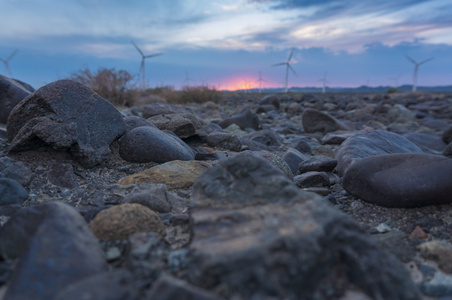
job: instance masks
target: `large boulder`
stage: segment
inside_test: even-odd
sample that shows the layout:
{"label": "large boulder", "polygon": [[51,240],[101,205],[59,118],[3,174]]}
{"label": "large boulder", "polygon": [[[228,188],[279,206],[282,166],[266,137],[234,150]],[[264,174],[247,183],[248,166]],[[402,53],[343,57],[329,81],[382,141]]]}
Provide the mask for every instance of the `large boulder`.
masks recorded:
{"label": "large boulder", "polygon": [[[339,299],[348,291],[358,289],[374,299],[420,299],[418,291],[401,264],[393,257],[383,252],[367,237],[353,220],[328,205],[317,195],[299,190],[283,173],[261,158],[249,151],[221,161],[198,178],[193,188],[190,212],[192,228],[192,237],[190,247],[192,259],[189,263],[189,279],[193,284],[208,290],[219,291],[224,298],[245,299]],[[341,278],[339,286],[337,279]]]}
{"label": "large boulder", "polygon": [[336,169],[337,173],[341,176],[343,176],[348,168],[354,161],[370,156],[399,153],[424,153],[421,149],[409,140],[402,136],[391,132],[379,130],[367,131],[358,133],[346,139],[336,151],[335,157],[338,161]]}
{"label": "large boulder", "polygon": [[9,149],[10,153],[28,150],[33,150],[46,145],[56,150],[69,151],[80,164],[86,167],[91,167],[107,159],[111,152],[110,144],[124,133],[126,128],[122,116],[116,108],[86,86],[71,80],[60,80],[42,87],[15,106],[8,118],[7,127],[8,138],[11,144]]}
{"label": "large boulder", "polygon": [[89,229],[82,216],[71,206],[57,202],[51,202],[40,205],[21,209],[15,214],[10,219],[0,230],[0,246],[2,258],[20,258],[6,292],[5,299],[34,299],[41,300],[51,299],[62,289],[70,284],[106,270],[106,263],[104,255],[97,240]]}
{"label": "large boulder", "polygon": [[402,153],[400,154],[393,154],[373,156],[356,161],[346,172],[343,178],[343,187],[351,194],[365,201],[382,206],[389,207],[417,207],[431,205],[452,203],[452,186],[451,182],[452,174],[452,159],[441,156],[426,154],[418,154]]}
{"label": "large boulder", "polygon": [[16,81],[7,77],[0,75],[0,123],[6,124],[9,115],[14,106],[19,103],[19,102],[30,94],[28,90]]}

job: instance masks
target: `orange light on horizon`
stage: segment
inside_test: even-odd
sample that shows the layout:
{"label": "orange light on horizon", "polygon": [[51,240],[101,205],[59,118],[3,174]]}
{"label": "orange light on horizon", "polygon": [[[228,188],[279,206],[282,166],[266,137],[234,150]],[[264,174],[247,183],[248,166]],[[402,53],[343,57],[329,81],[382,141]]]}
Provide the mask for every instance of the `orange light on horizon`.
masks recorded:
{"label": "orange light on horizon", "polygon": [[[250,76],[236,76],[234,77],[225,79],[221,81],[221,85],[220,86],[221,90],[228,90],[233,91],[238,90],[259,89],[259,81],[254,78]],[[265,88],[269,86],[268,82],[263,82],[261,88]]]}

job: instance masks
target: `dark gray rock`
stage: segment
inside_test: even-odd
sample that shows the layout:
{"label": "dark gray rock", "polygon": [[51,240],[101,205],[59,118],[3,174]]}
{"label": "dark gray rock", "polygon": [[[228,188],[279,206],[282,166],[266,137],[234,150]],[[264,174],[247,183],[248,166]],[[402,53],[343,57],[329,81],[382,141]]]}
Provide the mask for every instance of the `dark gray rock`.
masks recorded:
{"label": "dark gray rock", "polygon": [[426,153],[434,154],[438,154],[442,152],[445,148],[447,145],[442,141],[441,137],[425,133],[419,132],[411,132],[403,135],[405,137],[412,142],[417,145],[420,149]]}
{"label": "dark gray rock", "polygon": [[443,151],[442,154],[447,157],[452,158],[452,142],[450,143],[449,143]]}
{"label": "dark gray rock", "polygon": [[265,129],[263,130],[255,131],[250,133],[246,135],[246,138],[256,143],[259,143],[269,147],[269,146],[278,147],[281,145],[282,138],[275,132],[269,129]]}
{"label": "dark gray rock", "polygon": [[126,116],[125,118],[124,116],[125,127],[126,125],[126,130],[129,131],[134,128],[144,126],[156,127],[153,123],[145,119],[138,116]]}
{"label": "dark gray rock", "polygon": [[335,159],[329,158],[327,157],[315,156],[305,160],[298,165],[298,171],[301,173],[310,172],[308,171],[327,172],[331,172],[334,170],[337,165],[338,161]]}
{"label": "dark gray rock", "polygon": [[144,119],[147,119],[154,116],[159,115],[165,114],[166,115],[178,113],[187,113],[186,109],[180,106],[172,104],[160,103],[152,103],[144,106],[142,111],[142,115]]}
{"label": "dark gray rock", "polygon": [[138,295],[138,283],[128,271],[121,269],[99,273],[80,280],[64,288],[56,294],[52,300],[78,300],[82,299],[109,300],[114,300],[135,299]]}
{"label": "dark gray rock", "polygon": [[209,146],[227,150],[235,151],[237,152],[241,150],[242,146],[242,140],[236,135],[231,133],[223,132],[213,132],[208,135],[206,139],[207,143]]}
{"label": "dark gray rock", "polygon": [[20,161],[16,161],[8,157],[0,157],[0,177],[13,179],[19,182],[21,185],[26,186],[29,184],[34,174],[30,169],[26,163]]}
{"label": "dark gray rock", "polygon": [[272,165],[280,170],[291,180],[293,179],[293,172],[292,172],[290,167],[284,160],[284,159],[277,155],[271,152],[265,151],[259,151],[255,152],[255,154],[261,157],[262,157],[272,164]]}
{"label": "dark gray rock", "polygon": [[298,165],[302,162],[308,159],[307,158],[307,157],[299,151],[293,148],[289,148],[283,155],[282,158],[289,166],[291,170],[294,175],[297,174],[298,170]]}
{"label": "dark gray rock", "polygon": [[30,94],[30,91],[14,80],[5,76],[0,75],[0,123],[6,124],[9,115],[14,106]]}
{"label": "dark gray rock", "polygon": [[143,126],[132,129],[125,134],[120,141],[119,153],[122,159],[131,162],[143,163],[150,162],[163,163],[174,160],[194,160],[195,153],[190,147],[176,136],[167,132],[162,131],[157,128],[147,126]]}
{"label": "dark gray rock", "polygon": [[401,264],[393,257],[383,252],[365,235],[354,221],[328,205],[317,195],[301,191],[277,169],[251,152],[246,152],[221,161],[198,177],[193,187],[191,209],[192,240],[190,245],[191,257],[188,267],[190,283],[208,290],[220,291],[225,298],[244,299],[340,299],[347,290],[358,288],[373,299],[420,299],[420,294]]}
{"label": "dark gray rock", "polygon": [[310,172],[304,172],[303,174],[295,176],[294,179],[295,184],[301,188],[318,187],[328,187],[330,186],[330,182],[328,174],[324,172],[308,171]]}
{"label": "dark gray rock", "polygon": [[308,139],[304,137],[303,137],[295,139],[291,144],[291,148],[292,147],[297,150],[304,154],[311,155],[312,153],[312,149]]}
{"label": "dark gray rock", "polygon": [[291,102],[293,103],[289,103],[285,108],[285,112],[289,114],[298,114],[302,112],[303,110],[302,106],[298,103],[296,102]]}
{"label": "dark gray rock", "polygon": [[452,141],[452,127],[451,125],[448,129],[443,132],[442,136],[442,140],[446,145],[451,143]]}
{"label": "dark gray rock", "polygon": [[278,96],[274,94],[270,95],[268,95],[263,97],[259,102],[259,105],[270,105],[274,106],[274,109],[279,110],[280,106],[280,101]]}
{"label": "dark gray rock", "polygon": [[195,160],[203,160],[207,161],[212,160],[216,160],[223,159],[228,157],[228,153],[226,152],[215,152],[211,153],[196,153],[195,156]]}
{"label": "dark gray rock", "polygon": [[452,159],[440,156],[425,154],[417,154],[404,153],[400,154],[380,155],[361,159],[353,163],[346,172],[343,178],[343,187],[351,194],[367,202],[387,207],[416,207],[441,204],[451,203],[452,186],[450,180],[452,177]]}
{"label": "dark gray rock", "polygon": [[151,289],[144,299],[151,300],[157,299],[162,300],[172,300],[176,299],[181,300],[219,300],[221,299],[214,294],[202,289],[191,285],[183,281],[172,276],[167,274],[162,274],[156,281],[153,285]]}
{"label": "dark gray rock", "polygon": [[324,144],[328,144],[339,145],[343,142],[349,137],[355,134],[356,134],[356,132],[338,131],[334,132],[331,132],[322,137],[321,143]]}
{"label": "dark gray rock", "polygon": [[341,145],[336,151],[335,157],[338,161],[338,164],[336,168],[337,173],[341,176],[343,176],[348,167],[355,161],[370,156],[399,153],[424,153],[421,149],[403,136],[390,132],[379,130],[369,131],[358,133],[348,138]]}
{"label": "dark gray rock", "polygon": [[308,108],[303,111],[302,118],[302,122],[305,132],[310,133],[320,132],[324,134],[340,130],[349,130],[349,128],[344,124],[327,113],[314,109]]}
{"label": "dark gray rock", "polygon": [[11,144],[9,151],[12,153],[27,150],[33,150],[43,146],[48,146],[56,150],[69,151],[75,160],[86,167],[91,167],[107,159],[111,151],[109,145],[125,132],[125,125],[120,113],[107,101],[102,98],[87,87],[77,82],[69,80],[59,80],[41,88],[16,105],[9,116],[7,126],[8,138]]}
{"label": "dark gray rock", "polygon": [[58,186],[63,187],[70,189],[74,188],[78,186],[77,178],[74,172],[72,165],[65,163],[57,163],[52,165],[52,167],[48,175],[49,182],[53,184]]}
{"label": "dark gray rock", "polygon": [[22,203],[28,198],[28,194],[24,187],[18,182],[12,179],[6,178],[0,178],[0,210],[3,214],[8,215],[12,213],[19,208]]}
{"label": "dark gray rock", "polygon": [[162,115],[157,115],[146,119],[151,122],[158,128],[161,130],[167,130],[171,131],[179,137],[182,138],[186,138],[197,135],[201,136],[205,135],[203,131],[204,122],[198,118],[194,115],[189,113],[178,113],[174,114]]}
{"label": "dark gray rock", "polygon": [[125,202],[134,203],[138,203],[148,207],[154,211],[161,213],[167,213],[171,211],[171,206],[167,199],[167,189],[166,185],[162,184],[154,184],[150,185],[146,185],[139,189],[133,191],[125,197]]}
{"label": "dark gray rock", "polygon": [[0,247],[2,256],[7,258],[18,257],[20,258],[6,292],[5,299],[51,299],[61,290],[71,284],[90,276],[106,270],[105,258],[97,240],[89,229],[81,215],[73,207],[57,202],[48,202],[48,203],[32,207],[23,208],[13,215],[10,219],[0,230]]}
{"label": "dark gray rock", "polygon": [[232,117],[224,119],[224,120],[219,123],[219,124],[223,129],[226,128],[232,124],[236,124],[238,126],[243,130],[247,128],[252,128],[250,129],[258,130],[260,126],[260,122],[258,117],[256,114],[252,113],[250,109],[246,109],[246,110],[242,112],[242,113]]}
{"label": "dark gray rock", "polygon": [[220,125],[219,125],[215,123],[210,122],[203,127],[203,132],[204,130],[205,134],[209,134],[215,132],[223,132],[223,130]]}
{"label": "dark gray rock", "polygon": [[0,140],[7,140],[7,131],[4,129],[0,128]]}

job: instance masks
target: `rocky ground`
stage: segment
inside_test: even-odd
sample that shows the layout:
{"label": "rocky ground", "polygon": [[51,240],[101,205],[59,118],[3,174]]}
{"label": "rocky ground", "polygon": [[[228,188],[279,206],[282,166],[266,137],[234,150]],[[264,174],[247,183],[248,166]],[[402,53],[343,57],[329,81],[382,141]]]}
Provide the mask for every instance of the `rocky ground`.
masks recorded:
{"label": "rocky ground", "polygon": [[[122,130],[106,123],[95,127],[102,133],[92,142],[63,121],[40,111],[39,120],[26,123],[30,108],[14,109],[3,134],[0,138],[0,207],[2,227],[0,231],[0,281],[5,299],[126,299],[452,299],[452,210],[450,152],[452,117],[452,95],[442,94],[408,93],[381,95],[320,94],[316,95],[274,95],[226,94],[221,102],[178,106],[162,104],[118,109],[126,124]],[[99,141],[111,134],[110,152],[105,150]],[[97,117],[92,114],[82,118],[77,128]],[[64,146],[70,134],[72,142],[82,146]],[[63,114],[64,108],[54,108],[52,113]],[[380,167],[373,173],[372,163]],[[384,181],[378,177],[383,169]]]}

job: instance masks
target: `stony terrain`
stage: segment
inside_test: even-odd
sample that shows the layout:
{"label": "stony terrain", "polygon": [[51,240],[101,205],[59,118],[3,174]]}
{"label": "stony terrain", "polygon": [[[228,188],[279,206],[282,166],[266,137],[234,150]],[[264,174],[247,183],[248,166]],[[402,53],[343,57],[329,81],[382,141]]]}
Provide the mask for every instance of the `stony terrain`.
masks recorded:
{"label": "stony terrain", "polygon": [[72,81],[58,81],[35,91],[3,76],[0,80],[0,114],[3,125],[0,131],[0,278],[2,299],[452,299],[452,159],[452,95],[419,93],[356,95],[346,94],[284,95],[225,94],[221,101],[181,106],[159,103],[133,108],[115,108],[87,88]]}

